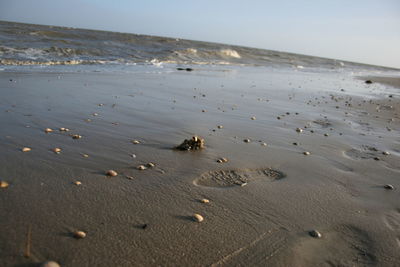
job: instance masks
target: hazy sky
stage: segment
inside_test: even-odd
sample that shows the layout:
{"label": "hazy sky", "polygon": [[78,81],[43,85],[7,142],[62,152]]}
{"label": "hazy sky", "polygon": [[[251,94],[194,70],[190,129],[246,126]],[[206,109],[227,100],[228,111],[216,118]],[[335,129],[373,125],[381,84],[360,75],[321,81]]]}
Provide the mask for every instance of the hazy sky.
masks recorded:
{"label": "hazy sky", "polygon": [[113,0],[0,0],[0,20],[14,21],[30,23],[87,28],[173,37],[240,45],[333,58],[400,68],[400,0],[308,0],[299,1],[277,0],[273,1],[263,0],[203,0],[199,1],[181,0]]}

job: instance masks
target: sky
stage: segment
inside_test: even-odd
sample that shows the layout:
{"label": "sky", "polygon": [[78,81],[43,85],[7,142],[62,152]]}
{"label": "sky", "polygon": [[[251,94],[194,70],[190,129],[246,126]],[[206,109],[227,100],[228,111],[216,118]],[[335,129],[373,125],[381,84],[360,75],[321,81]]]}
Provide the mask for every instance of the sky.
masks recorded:
{"label": "sky", "polygon": [[181,0],[149,0],[145,1],[125,0],[0,0],[0,20],[39,24],[52,25],[143,34],[231,44],[345,60],[363,63],[400,68],[400,0],[296,0],[281,0],[277,1],[261,0],[203,0],[199,1]]}

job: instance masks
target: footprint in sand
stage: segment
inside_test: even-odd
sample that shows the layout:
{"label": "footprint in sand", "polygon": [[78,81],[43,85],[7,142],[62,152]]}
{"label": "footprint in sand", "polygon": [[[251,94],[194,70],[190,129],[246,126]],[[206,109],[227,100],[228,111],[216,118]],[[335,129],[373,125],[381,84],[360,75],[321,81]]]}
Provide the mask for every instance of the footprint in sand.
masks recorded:
{"label": "footprint in sand", "polygon": [[382,156],[382,151],[378,150],[377,148],[365,145],[360,148],[362,149],[355,149],[355,148],[345,151],[344,154],[346,156],[349,158],[358,160],[361,159],[371,159]]}
{"label": "footprint in sand", "polygon": [[271,181],[282,179],[287,176],[283,172],[270,168],[264,168],[260,169],[253,169],[231,170],[222,170],[206,172],[192,182],[196,185],[221,188],[237,186],[241,186],[246,184],[257,180],[264,179]]}

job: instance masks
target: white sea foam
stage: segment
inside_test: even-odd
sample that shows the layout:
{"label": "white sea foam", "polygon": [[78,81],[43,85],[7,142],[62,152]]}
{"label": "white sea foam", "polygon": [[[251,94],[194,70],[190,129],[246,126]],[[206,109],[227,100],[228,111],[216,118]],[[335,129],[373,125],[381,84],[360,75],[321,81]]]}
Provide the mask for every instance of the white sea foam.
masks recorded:
{"label": "white sea foam", "polygon": [[240,54],[236,51],[231,49],[223,49],[219,51],[221,55],[235,58],[241,58]]}

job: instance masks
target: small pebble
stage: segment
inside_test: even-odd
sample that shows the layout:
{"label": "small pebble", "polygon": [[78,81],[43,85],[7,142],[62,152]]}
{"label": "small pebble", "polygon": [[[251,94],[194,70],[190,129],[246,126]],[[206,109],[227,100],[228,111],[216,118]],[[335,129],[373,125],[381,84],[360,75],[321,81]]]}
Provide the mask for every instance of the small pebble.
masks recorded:
{"label": "small pebble", "polygon": [[60,130],[58,131],[67,132],[70,130],[67,128],[62,128],[64,127],[58,129]]}
{"label": "small pebble", "polygon": [[62,150],[61,148],[54,148],[52,151],[55,153],[59,154]]}
{"label": "small pebble", "polygon": [[140,141],[136,140],[135,140],[130,141],[134,144],[140,144]]}
{"label": "small pebble", "polygon": [[293,142],[293,146],[294,144],[296,146],[300,144],[297,142]]}
{"label": "small pebble", "polygon": [[98,116],[98,113],[94,113],[91,115],[95,116]]}
{"label": "small pebble", "polygon": [[0,181],[0,188],[7,188],[9,185],[9,183],[5,181]]}
{"label": "small pebble", "polygon": [[244,182],[239,185],[242,187],[247,186],[248,183],[246,182]]}
{"label": "small pebble", "polygon": [[296,128],[296,132],[300,133],[303,132],[303,129],[300,128]]}
{"label": "small pebble", "polygon": [[378,157],[374,157],[374,160],[379,161],[381,159]]}
{"label": "small pebble", "polygon": [[50,128],[46,128],[45,131],[45,133],[49,133],[54,131]]}
{"label": "small pebble", "polygon": [[204,219],[202,215],[198,214],[194,214],[193,217],[194,221],[199,222],[199,223],[203,221]]}
{"label": "small pebble", "polygon": [[87,154],[82,154],[83,157],[88,158],[90,156]]}
{"label": "small pebble", "polygon": [[326,136],[326,137],[330,135],[327,133],[325,133],[324,136]]}
{"label": "small pebble", "polygon": [[277,119],[280,120],[282,118],[279,116],[277,116]]}
{"label": "small pebble", "polygon": [[211,202],[209,200],[204,198],[205,199],[201,199],[200,202],[202,203],[206,203],[204,204]]}
{"label": "small pebble", "polygon": [[140,170],[146,170],[147,168],[147,167],[143,165],[141,165],[137,166],[137,169]]}
{"label": "small pebble", "polygon": [[76,139],[80,139],[83,137],[80,135],[76,134],[71,136],[73,137],[71,138]]}
{"label": "small pebble", "polygon": [[22,152],[27,152],[31,151],[31,148],[27,147],[23,147],[25,148],[22,148]]}
{"label": "small pebble", "polygon": [[310,155],[311,153],[307,151],[303,152],[304,155]]}
{"label": "small pebble", "polygon": [[382,154],[385,155],[390,155],[390,152],[386,151],[383,151]]}
{"label": "small pebble", "polygon": [[217,129],[222,129],[224,127],[221,125],[216,126],[219,128]]}
{"label": "small pebble", "polygon": [[263,146],[267,146],[267,143],[264,142],[260,144]]}
{"label": "small pebble", "polygon": [[116,171],[112,170],[108,170],[106,173],[107,177],[108,176],[114,177],[118,175],[118,173]]}
{"label": "small pebble", "polygon": [[250,143],[252,141],[249,139],[244,139],[243,141],[246,143]]}
{"label": "small pebble", "polygon": [[316,230],[313,230],[309,232],[309,235],[315,238],[321,238],[322,236],[320,232]]}
{"label": "small pebble", "polygon": [[82,231],[75,231],[73,234],[73,236],[77,239],[82,239],[86,237],[86,233]]}
{"label": "small pebble", "polygon": [[135,177],[131,176],[126,175],[125,177],[130,180],[133,180],[134,178]]}
{"label": "small pebble", "polygon": [[40,267],[60,267],[60,266],[57,262],[53,261],[47,261],[42,263],[41,262]]}
{"label": "small pebble", "polygon": [[250,118],[252,119],[250,120],[256,120],[256,117],[254,116]]}
{"label": "small pebble", "polygon": [[394,186],[390,184],[386,184],[385,186],[384,184],[384,188],[389,190],[393,190],[394,188]]}
{"label": "small pebble", "polygon": [[74,181],[73,183],[78,186],[82,184],[80,181]]}
{"label": "small pebble", "polygon": [[146,165],[150,168],[151,168],[155,167],[155,164],[151,162]]}

